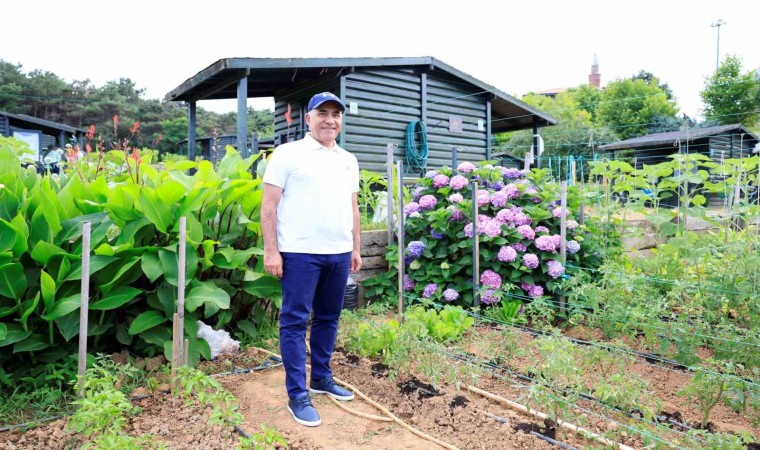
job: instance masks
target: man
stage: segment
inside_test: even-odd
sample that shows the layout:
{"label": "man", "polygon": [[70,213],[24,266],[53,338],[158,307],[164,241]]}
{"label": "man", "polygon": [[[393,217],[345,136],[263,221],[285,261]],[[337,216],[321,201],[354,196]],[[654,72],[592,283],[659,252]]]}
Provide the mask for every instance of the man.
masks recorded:
{"label": "man", "polygon": [[[264,242],[264,264],[266,272],[281,279],[283,299],[280,315],[280,349],[286,373],[286,388],[289,396],[288,409],[297,423],[307,426],[318,426],[322,422],[311,402],[309,392],[329,395],[338,400],[353,400],[353,393],[335,384],[330,367],[330,361],[333,350],[349,272],[356,272],[361,268],[359,214],[357,197],[359,189],[359,171],[356,157],[338,146],[336,140],[340,133],[345,105],[333,93],[325,92],[312,96],[305,119],[310,131],[303,139],[279,146],[270,157],[263,180],[264,184],[261,219]],[[310,335],[311,375],[308,391],[306,385],[306,355],[305,340],[309,317],[313,313]]]}

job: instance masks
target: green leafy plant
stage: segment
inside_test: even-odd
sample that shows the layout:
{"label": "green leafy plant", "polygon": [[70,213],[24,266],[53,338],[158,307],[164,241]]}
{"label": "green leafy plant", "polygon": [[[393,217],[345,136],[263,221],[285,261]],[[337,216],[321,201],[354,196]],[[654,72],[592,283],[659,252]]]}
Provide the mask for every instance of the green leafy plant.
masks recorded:
{"label": "green leafy plant", "polygon": [[[729,384],[728,377],[721,373],[708,369],[699,366],[695,375],[687,385],[676,394],[679,396],[683,396],[694,402],[697,406],[702,414],[700,425],[702,429],[706,428],[709,421],[711,411],[723,398]],[[731,373],[731,367],[723,365],[724,369],[728,369]],[[721,366],[713,364],[714,368]]]}
{"label": "green leafy plant", "polygon": [[[533,401],[547,408],[550,421],[556,426],[561,420],[563,416],[580,397],[580,393],[583,389],[582,372],[575,362],[577,358],[577,351],[570,340],[555,335],[536,339],[532,344],[539,353],[539,357],[529,370],[535,375],[528,392],[528,407]],[[562,428],[556,427],[558,432]]]}
{"label": "green leafy plant", "polygon": [[656,419],[658,412],[661,408],[661,401],[652,395],[650,386],[644,380],[636,378],[631,378],[628,374],[620,373],[616,373],[595,384],[594,389],[594,393],[596,398],[605,403],[611,405],[629,413],[634,412],[639,412],[647,420],[652,421]]}
{"label": "green leafy plant", "polygon": [[261,424],[261,431],[257,433],[253,433],[249,438],[240,438],[240,450],[272,450],[276,448],[289,448],[287,441],[279,432],[276,428],[267,426],[266,424]]}

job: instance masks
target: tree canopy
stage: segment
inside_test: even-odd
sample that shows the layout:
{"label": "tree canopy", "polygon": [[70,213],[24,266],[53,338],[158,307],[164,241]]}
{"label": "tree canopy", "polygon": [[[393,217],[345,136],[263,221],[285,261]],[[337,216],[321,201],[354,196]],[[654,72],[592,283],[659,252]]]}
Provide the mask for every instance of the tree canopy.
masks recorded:
{"label": "tree canopy", "polygon": [[[131,137],[131,142],[163,151],[175,153],[179,151],[178,142],[187,138],[187,111],[184,105],[174,102],[164,102],[157,99],[146,99],[144,89],[138,88],[135,82],[128,78],[110,81],[100,87],[94,86],[90,80],[78,80],[68,83],[52,72],[35,70],[25,75],[21,65],[0,60],[0,110],[12,113],[25,114],[35,117],[86,129],[93,125],[95,130],[95,139],[108,147],[118,140]],[[197,114],[197,136],[236,134],[236,113],[219,114],[198,107]],[[255,110],[249,107],[248,128],[249,134],[257,133],[262,137],[271,137],[274,133],[274,114],[268,110]]]}
{"label": "tree canopy", "polygon": [[760,118],[760,81],[754,71],[742,73],[742,60],[735,56],[728,56],[719,66],[713,76],[706,79],[704,90],[700,94],[705,106],[704,113],[706,118],[720,124],[728,124],[741,123],[747,126],[755,126]]}

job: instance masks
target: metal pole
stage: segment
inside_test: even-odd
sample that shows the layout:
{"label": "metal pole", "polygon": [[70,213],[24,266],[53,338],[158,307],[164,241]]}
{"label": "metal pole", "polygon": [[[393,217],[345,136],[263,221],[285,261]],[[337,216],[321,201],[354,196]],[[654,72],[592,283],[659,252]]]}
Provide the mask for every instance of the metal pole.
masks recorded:
{"label": "metal pole", "polygon": [[479,307],[479,300],[479,235],[478,212],[478,183],[474,181],[471,183],[472,189],[473,239],[473,251],[472,255],[473,261],[473,307]]}
{"label": "metal pole", "polygon": [[[561,211],[560,238],[561,236],[560,245],[560,254],[563,267],[565,266],[566,260],[566,247],[567,225],[567,181],[563,180],[561,183],[561,203],[560,207]],[[564,295],[559,298],[559,306],[560,314],[564,314],[565,308],[565,297]]]}
{"label": "metal pole", "polygon": [[81,271],[81,285],[80,308],[79,350],[78,359],[78,381],[79,385],[78,393],[81,398],[83,393],[84,383],[84,379],[86,371],[88,323],[89,299],[90,265],[90,248],[91,226],[91,222],[84,222],[83,227],[81,257],[82,258]]}
{"label": "metal pole", "polygon": [[720,28],[721,26],[726,24],[722,19],[718,19],[717,21],[711,23],[711,26],[717,28],[717,36],[716,59],[716,73],[719,67],[720,45]]}
{"label": "metal pole", "polygon": [[398,179],[397,190],[397,202],[399,214],[397,221],[398,263],[398,286],[399,290],[398,309],[398,322],[403,324],[404,312],[404,275],[405,271],[404,256],[404,216],[403,212],[404,208],[403,181],[403,162],[400,160],[396,162],[396,167]]}
{"label": "metal pole", "polygon": [[394,190],[393,175],[393,154],[394,144],[389,143],[386,147],[386,175],[387,183],[386,187],[387,191],[387,238],[388,246],[392,245],[393,241],[393,201],[394,197],[393,194]]}

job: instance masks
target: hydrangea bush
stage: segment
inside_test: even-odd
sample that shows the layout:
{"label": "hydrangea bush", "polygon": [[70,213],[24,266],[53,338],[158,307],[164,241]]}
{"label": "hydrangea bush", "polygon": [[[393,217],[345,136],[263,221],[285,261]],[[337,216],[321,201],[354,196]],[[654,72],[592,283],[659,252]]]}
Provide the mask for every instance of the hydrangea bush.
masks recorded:
{"label": "hydrangea bush", "polygon": [[[472,238],[474,232],[479,233],[480,269],[480,299],[483,306],[498,303],[509,293],[523,299],[562,294],[562,277],[573,269],[566,266],[598,267],[609,251],[615,251],[619,248],[610,237],[614,232],[612,228],[602,229],[602,223],[591,221],[580,226],[575,216],[582,199],[577,189],[570,187],[568,194],[566,255],[567,265],[563,264],[560,255],[560,188],[558,182],[547,182],[548,171],[537,169],[526,171],[483,163],[462,162],[455,170],[445,166],[437,170],[429,170],[412,189],[412,197],[404,206],[406,244],[403,249],[406,274],[403,285],[406,298],[422,298],[470,307],[473,303]],[[478,205],[478,218],[473,222],[471,181],[479,182],[475,200]],[[386,257],[396,266],[398,248],[392,245]]]}

